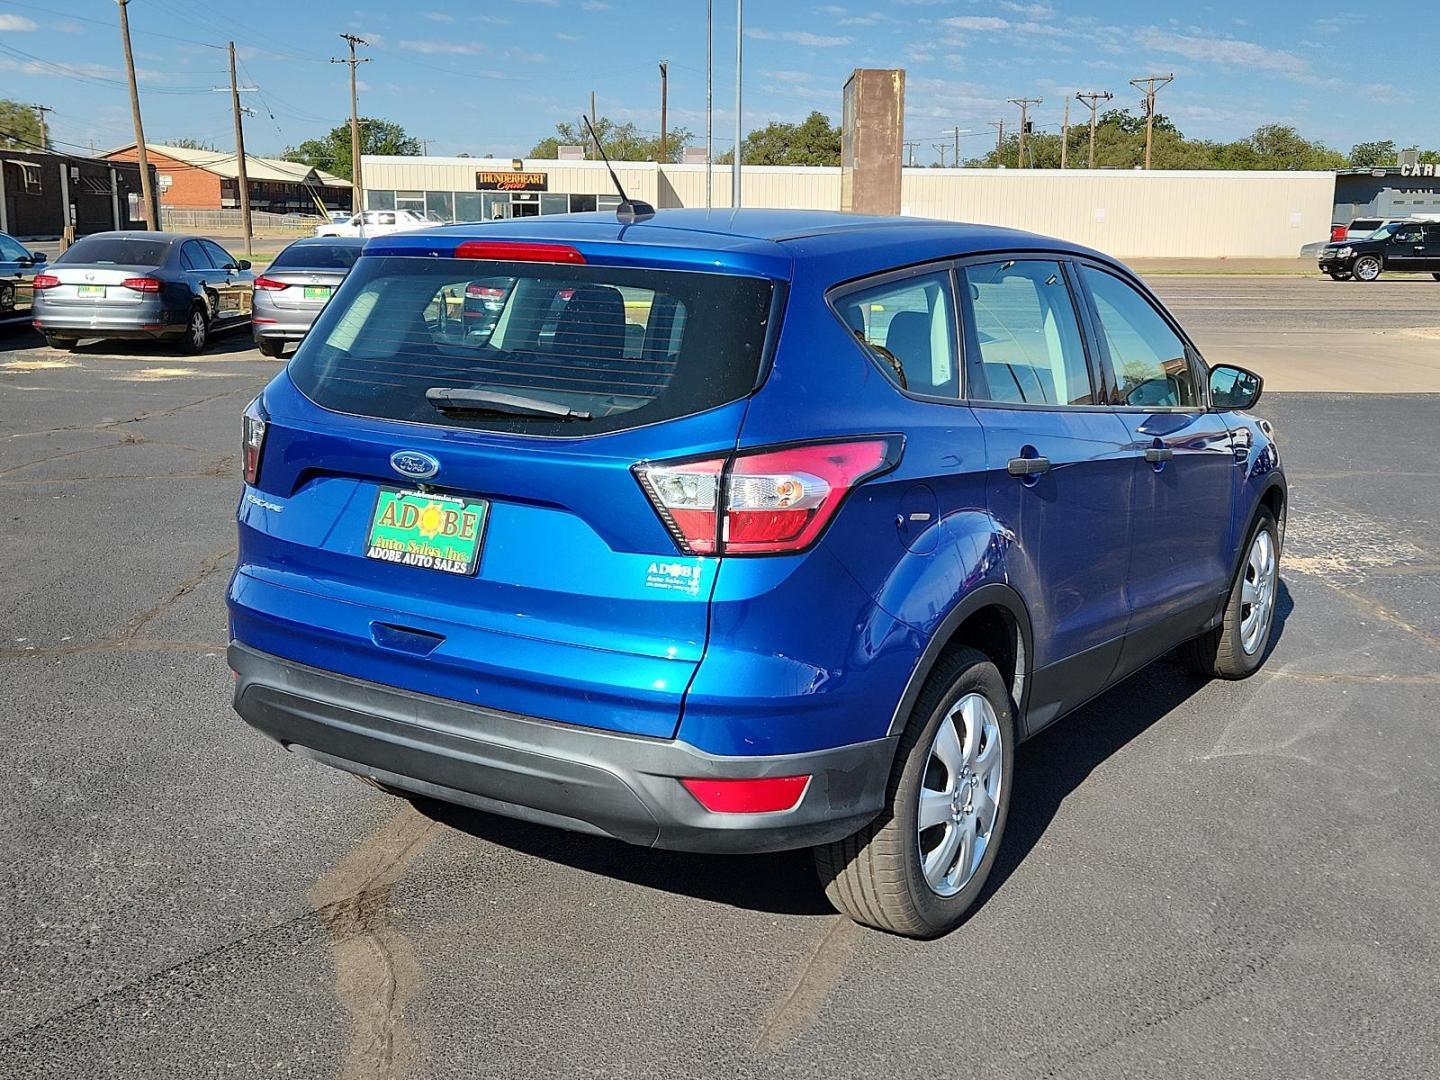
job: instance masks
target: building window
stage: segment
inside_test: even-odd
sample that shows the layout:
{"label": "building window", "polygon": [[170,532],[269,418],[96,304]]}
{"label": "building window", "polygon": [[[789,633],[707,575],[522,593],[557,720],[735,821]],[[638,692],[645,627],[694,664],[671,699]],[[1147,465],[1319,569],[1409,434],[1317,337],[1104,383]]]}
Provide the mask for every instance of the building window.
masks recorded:
{"label": "building window", "polygon": [[478,221],[483,219],[483,200],[480,192],[455,192],[455,221]]}
{"label": "building window", "polygon": [[366,191],[366,209],[394,210],[396,205],[396,193],[392,190],[378,190],[372,189]]}
{"label": "building window", "polygon": [[423,216],[425,212],[425,193],[421,191],[395,191],[395,209],[413,211]]}
{"label": "building window", "polygon": [[437,217],[442,221],[449,222],[456,221],[453,192],[443,191],[426,191],[425,196],[425,209],[428,213]]}
{"label": "building window", "polygon": [[43,191],[40,166],[36,164],[24,162],[16,162],[20,167],[25,194],[38,195]]}
{"label": "building window", "polygon": [[548,193],[540,195],[540,211],[542,215],[560,214],[569,213],[569,197],[565,194],[557,194]]}
{"label": "building window", "polygon": [[569,209],[571,213],[592,212],[597,209],[596,195],[572,194],[569,198]]}

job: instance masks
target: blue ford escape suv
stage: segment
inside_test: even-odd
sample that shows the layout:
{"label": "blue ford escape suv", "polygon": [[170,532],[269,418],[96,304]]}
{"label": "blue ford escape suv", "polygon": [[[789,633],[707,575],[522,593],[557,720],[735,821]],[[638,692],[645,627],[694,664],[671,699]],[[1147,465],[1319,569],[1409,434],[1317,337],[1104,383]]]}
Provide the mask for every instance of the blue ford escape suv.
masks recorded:
{"label": "blue ford escape suv", "polygon": [[[630,224],[602,214],[450,227],[373,239],[295,357],[245,412],[238,562],[228,593],[236,710],[284,747],[396,790],[649,846],[725,853],[810,847],[831,901],[858,921],[905,935],[933,936],[957,924],[983,887],[1004,834],[1016,744],[1173,648],[1206,675],[1243,678],[1263,662],[1275,609],[1287,491],[1269,424],[1248,414],[1262,382],[1239,367],[1208,367],[1162,304],[1121,264],[1061,241],[990,227],[821,213],[668,211]],[[485,319],[466,317],[473,295],[490,299]]]}

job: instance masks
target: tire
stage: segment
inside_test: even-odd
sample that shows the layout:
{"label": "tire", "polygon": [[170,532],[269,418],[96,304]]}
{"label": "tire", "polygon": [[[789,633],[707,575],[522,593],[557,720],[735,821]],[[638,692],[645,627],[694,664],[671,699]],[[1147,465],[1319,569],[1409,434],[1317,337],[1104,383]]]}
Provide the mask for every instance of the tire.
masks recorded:
{"label": "tire", "polygon": [[[1276,519],[1269,509],[1261,508],[1247,541],[1244,558],[1232,586],[1221,622],[1216,628],[1179,647],[1180,658],[1195,672],[1207,677],[1231,680],[1243,679],[1254,673],[1263,663],[1273,631],[1274,614],[1278,592],[1281,539]],[[1248,614],[1254,612],[1256,603],[1264,603],[1259,627],[1250,622]],[[1257,549],[1268,545],[1269,562],[1256,565]],[[1259,596],[1253,591],[1261,581]],[[1248,602],[1247,595],[1257,597]]]}
{"label": "tire", "polygon": [[1437,281],[1440,281],[1440,272],[1432,272],[1432,278]]}
{"label": "tire", "polygon": [[1383,270],[1383,263],[1379,256],[1365,255],[1356,259],[1352,265],[1352,275],[1356,280],[1368,283],[1378,280]]}
{"label": "tire", "polygon": [[180,351],[189,355],[202,353],[208,341],[210,328],[208,316],[203,308],[197,304],[191,310],[186,329],[179,340]]}
{"label": "tire", "polygon": [[[1009,692],[997,667],[981,651],[961,646],[944,655],[924,685],[900,739],[887,788],[887,804],[875,821],[850,837],[813,849],[816,867],[827,896],[837,909],[859,923],[906,937],[934,938],[960,924],[983,889],[1002,842],[1014,772],[1014,715]],[[934,855],[954,836],[953,873],[934,887],[922,859],[922,848]],[[956,782],[968,766],[952,772],[942,760],[946,757],[977,765],[978,783]],[[929,791],[927,811],[941,815],[923,833],[919,828],[922,791]],[[966,754],[966,730],[984,731]],[[965,859],[964,837],[974,828],[970,859]],[[938,738],[944,723],[957,738],[948,741]],[[933,865],[944,871],[944,856],[937,856]],[[988,797],[988,803],[975,798],[978,791]],[[961,866],[962,861],[971,865],[968,875]]]}
{"label": "tire", "polygon": [[255,343],[257,349],[264,358],[278,359],[282,357],[284,345],[283,341],[264,338],[256,338]]}
{"label": "tire", "polygon": [[64,337],[48,333],[43,335],[47,346],[54,349],[66,351],[74,351],[78,346],[80,339],[76,338]]}

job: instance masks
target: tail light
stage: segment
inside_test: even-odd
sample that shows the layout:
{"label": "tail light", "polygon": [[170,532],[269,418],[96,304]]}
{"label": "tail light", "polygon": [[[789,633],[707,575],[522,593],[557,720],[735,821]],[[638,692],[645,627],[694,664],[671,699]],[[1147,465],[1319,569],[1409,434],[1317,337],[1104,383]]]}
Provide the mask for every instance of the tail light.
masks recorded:
{"label": "tail light", "polygon": [[506,290],[502,288],[491,286],[484,286],[471,282],[466,286],[465,293],[466,297],[477,299],[501,299],[505,296]]}
{"label": "tail light", "polygon": [[32,288],[36,291],[41,291],[59,286],[60,284],[58,277],[48,274],[36,274],[32,280]]}
{"label": "tail light", "polygon": [[269,291],[282,290],[290,287],[288,283],[278,281],[264,276],[261,276],[256,278],[253,284],[254,289]]}
{"label": "tail light", "polygon": [[1344,225],[1332,225],[1330,240],[1332,242],[1339,242],[1344,241],[1347,237],[1348,227]]}
{"label": "tail light", "polygon": [[785,777],[750,779],[717,779],[685,778],[680,782],[702,806],[714,813],[771,813],[791,810],[801,801],[811,778],[808,774]]}
{"label": "tail light", "polygon": [[681,550],[691,554],[755,555],[800,552],[815,542],[853,487],[898,465],[902,443],[898,436],[813,443],[737,453],[733,456],[635,467],[637,478]]}
{"label": "tail light", "polygon": [[248,485],[256,485],[267,427],[267,419],[260,398],[256,397],[244,411],[242,422],[242,457],[244,482]]}
{"label": "tail light", "polygon": [[161,291],[162,283],[157,279],[149,277],[134,277],[125,279],[121,282],[121,286],[141,293],[157,293]]}

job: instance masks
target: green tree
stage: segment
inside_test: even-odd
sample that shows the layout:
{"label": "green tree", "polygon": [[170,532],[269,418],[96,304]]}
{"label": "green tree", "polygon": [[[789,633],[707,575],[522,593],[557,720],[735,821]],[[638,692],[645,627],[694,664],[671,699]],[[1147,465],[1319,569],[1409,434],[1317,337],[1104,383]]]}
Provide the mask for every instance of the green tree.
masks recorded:
{"label": "green tree", "polygon": [[1419,162],[1423,164],[1440,164],[1440,150],[1423,150],[1419,154]]}
{"label": "green tree", "polygon": [[[281,156],[287,160],[303,163],[348,179],[353,177],[350,124],[346,122],[333,128],[323,138],[306,140],[297,147],[287,147]],[[420,141],[408,135],[398,123],[363,116],[359,121],[361,136],[361,154],[374,155],[419,156],[422,149]]]}
{"label": "green tree", "polygon": [[[607,156],[613,161],[660,161],[659,138],[639,131],[633,122],[620,123],[601,116],[594,123],[595,131]],[[555,133],[537,142],[527,157],[552,160],[558,156],[558,147],[562,145],[576,145],[586,147],[587,156],[594,156],[589,135],[583,124],[577,121],[557,123]],[[693,139],[692,133],[686,128],[674,128],[667,135],[665,162],[674,163],[680,160],[684,149]]]}
{"label": "green tree", "polygon": [[35,150],[41,146],[42,130],[38,116],[32,107],[17,101],[0,99],[0,147],[24,150]]}
{"label": "green tree", "polygon": [[159,139],[160,144],[179,148],[215,152],[219,151],[217,146],[211,142],[191,137],[176,137]]}
{"label": "green tree", "polygon": [[838,125],[832,124],[829,117],[818,111],[812,111],[806,119],[798,124],[775,121],[748,133],[743,142],[744,161],[749,164],[767,165],[838,166],[841,162],[841,131]]}
{"label": "green tree", "polygon": [[1349,157],[1349,164],[1354,167],[1372,167],[1391,166],[1395,164],[1398,156],[1395,142],[1391,140],[1361,142],[1352,147]]}

